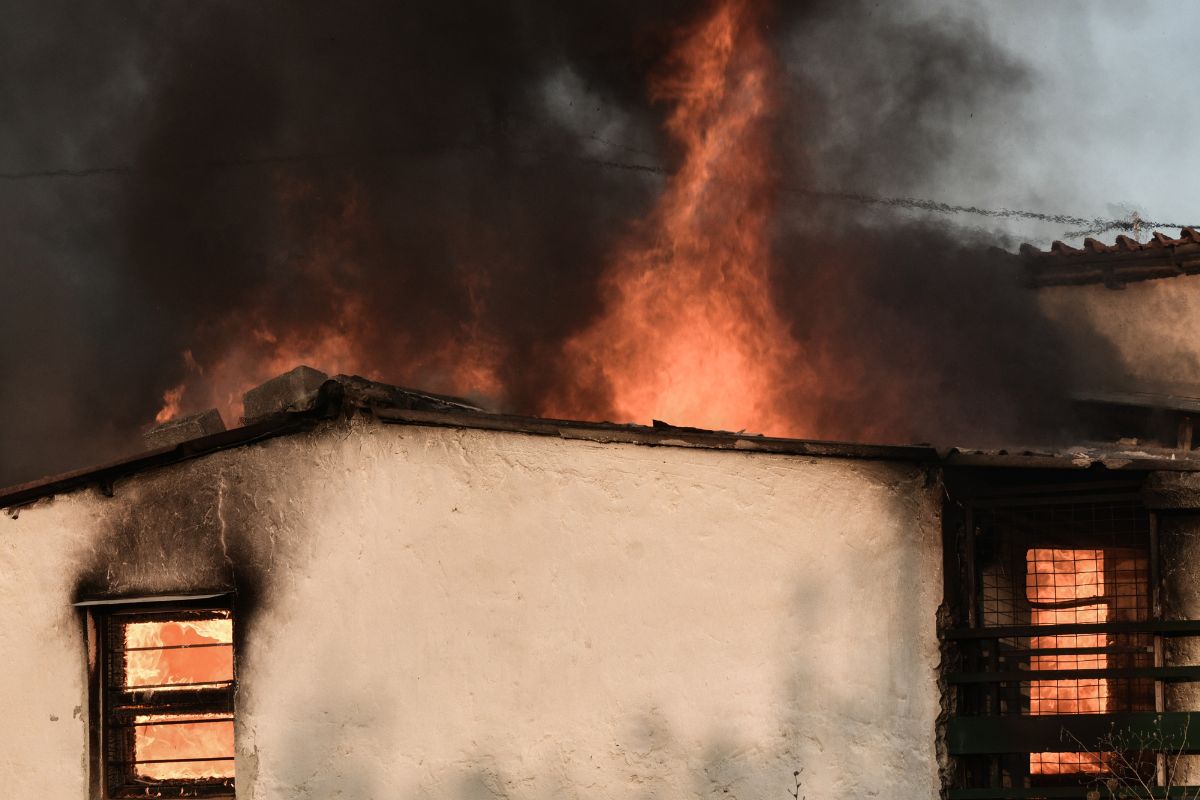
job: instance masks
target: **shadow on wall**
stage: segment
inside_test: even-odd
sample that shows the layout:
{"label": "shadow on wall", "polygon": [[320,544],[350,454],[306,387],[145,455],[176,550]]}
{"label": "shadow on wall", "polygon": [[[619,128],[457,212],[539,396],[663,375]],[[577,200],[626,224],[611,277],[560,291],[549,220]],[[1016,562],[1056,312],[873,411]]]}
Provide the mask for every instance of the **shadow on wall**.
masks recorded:
{"label": "shadow on wall", "polygon": [[[803,769],[801,794],[811,798],[883,795],[919,797],[928,780],[931,799],[936,792],[933,721],[938,691],[933,675],[919,669],[934,621],[921,618],[898,600],[914,595],[913,579],[923,570],[918,553],[870,552],[868,533],[862,551],[841,553],[839,563],[822,562],[824,569],[804,567],[787,615],[778,622],[774,676],[777,696],[770,721],[754,720],[755,735],[731,720],[711,718],[705,731],[676,730],[660,710],[649,706],[618,720],[599,751],[587,752],[585,742],[507,742],[501,729],[466,733],[454,760],[426,763],[424,754],[398,752],[406,715],[401,704],[387,706],[355,683],[382,684],[382,676],[370,677],[376,666],[365,666],[347,679],[346,653],[325,652],[314,671],[317,698],[296,695],[291,704],[304,719],[271,758],[272,774],[248,796],[256,798],[383,800],[418,797],[463,800],[557,800],[561,798],[615,798],[634,800],[665,798],[788,798],[795,788],[794,772]],[[839,649],[857,612],[847,593],[868,594],[888,609],[841,663],[825,656]],[[855,583],[882,570],[893,579],[868,587]],[[832,617],[814,624],[813,614],[833,608]],[[488,749],[487,740],[498,741],[503,753]],[[736,680],[736,676],[718,675],[713,683]]]}
{"label": "shadow on wall", "polygon": [[[399,800],[416,797],[449,798],[456,800],[558,800],[562,798],[620,798],[626,800],[687,797],[736,798],[786,798],[794,786],[795,756],[786,750],[787,732],[780,730],[780,741],[764,744],[713,736],[707,745],[691,746],[675,737],[662,716],[654,712],[639,714],[620,741],[612,740],[607,753],[558,752],[557,757],[531,764],[518,752],[506,759],[475,750],[464,742],[463,755],[456,764],[425,766],[418,755],[398,753],[388,743],[399,717],[399,709],[383,707],[367,695],[336,691],[320,704],[354,710],[337,724],[298,726],[290,733],[280,751],[269,758],[275,774],[258,774],[245,783],[250,797],[304,800]],[[375,742],[370,748],[347,746],[346,728],[370,729]],[[328,686],[337,687],[337,665],[335,660],[324,673]],[[409,781],[414,773],[422,776],[416,785],[397,786],[395,775],[402,774]],[[323,714],[320,707],[308,713]]]}
{"label": "shadow on wall", "polygon": [[[780,728],[788,744],[783,751],[802,773],[809,797],[857,797],[862,796],[935,797],[939,790],[934,724],[942,700],[936,676],[940,657],[935,638],[936,608],[942,596],[939,566],[930,564],[925,550],[914,542],[898,546],[894,538],[868,529],[848,533],[835,551],[823,552],[819,567],[808,568],[793,594],[793,614],[778,634],[793,649],[780,677],[785,688]],[[922,492],[892,491],[883,520],[924,520],[920,535],[940,538],[940,528],[922,499]],[[788,763],[778,763],[781,775]]]}
{"label": "shadow on wall", "polygon": [[[318,667],[313,667],[314,687],[313,696],[296,699],[292,707],[299,723],[290,727],[280,751],[268,758],[256,753],[254,780],[248,781],[251,797],[323,800],[343,797],[347,800],[381,800],[408,796],[389,781],[396,762],[402,760],[387,745],[393,738],[399,710],[380,701],[358,687],[346,686],[339,673],[345,664],[345,655],[327,654]],[[371,748],[362,747],[363,731],[370,731]],[[270,772],[258,770],[267,761],[276,769]]]}

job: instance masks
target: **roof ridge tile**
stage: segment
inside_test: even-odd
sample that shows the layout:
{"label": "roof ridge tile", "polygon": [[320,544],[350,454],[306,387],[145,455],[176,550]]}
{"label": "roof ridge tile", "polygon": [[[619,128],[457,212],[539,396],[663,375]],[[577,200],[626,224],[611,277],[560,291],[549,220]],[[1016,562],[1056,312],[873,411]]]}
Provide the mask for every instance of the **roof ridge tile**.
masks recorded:
{"label": "roof ridge tile", "polygon": [[1050,252],[1059,255],[1072,255],[1082,253],[1083,250],[1070,246],[1060,240],[1056,240],[1051,244]]}

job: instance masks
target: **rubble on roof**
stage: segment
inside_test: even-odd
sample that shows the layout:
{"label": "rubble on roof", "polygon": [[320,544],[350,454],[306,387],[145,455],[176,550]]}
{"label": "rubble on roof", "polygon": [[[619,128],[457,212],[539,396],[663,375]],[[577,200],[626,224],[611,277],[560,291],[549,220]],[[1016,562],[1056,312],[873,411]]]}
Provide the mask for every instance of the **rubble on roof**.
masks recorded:
{"label": "rubble on roof", "polygon": [[1060,241],[1054,241],[1049,250],[1044,251],[1025,243],[1019,248],[1030,284],[1036,287],[1099,284],[1115,289],[1123,288],[1126,283],[1200,273],[1200,231],[1190,227],[1181,229],[1180,238],[1172,238],[1156,230],[1145,243],[1120,234],[1112,245],[1107,245],[1093,238],[1086,238],[1082,248],[1071,247]]}
{"label": "rubble on roof", "polygon": [[1183,451],[1165,448],[1140,446],[1135,443],[1090,443],[1058,448],[996,449],[952,448],[940,454],[942,463],[953,466],[1039,467],[1081,469],[1100,467],[1111,470],[1125,469],[1132,470],[1200,472],[1200,455],[1194,451]]}
{"label": "rubble on roof", "polygon": [[243,422],[249,423],[267,418],[274,414],[307,410],[314,406],[321,388],[328,379],[326,374],[311,367],[303,365],[277,376],[245,392],[243,396]]}
{"label": "rubble on roof", "polygon": [[208,410],[182,417],[176,418],[154,426],[143,434],[143,441],[145,448],[150,450],[173,447],[185,441],[215,434],[226,430],[224,423],[217,409]]}
{"label": "rubble on roof", "polygon": [[373,381],[359,376],[338,375],[331,378],[324,373],[307,366],[299,366],[245,392],[243,423],[250,424],[275,418],[280,415],[312,411],[331,399],[330,394],[337,394],[336,402],[342,406],[363,409],[385,408],[434,411],[482,411],[485,410],[460,398],[428,393]]}

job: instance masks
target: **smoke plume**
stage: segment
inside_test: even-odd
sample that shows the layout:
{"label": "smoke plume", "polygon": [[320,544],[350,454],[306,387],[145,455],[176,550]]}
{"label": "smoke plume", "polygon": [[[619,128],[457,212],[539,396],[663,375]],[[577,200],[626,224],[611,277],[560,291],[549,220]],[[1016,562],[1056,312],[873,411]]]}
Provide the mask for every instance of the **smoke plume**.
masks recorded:
{"label": "smoke plume", "polygon": [[[241,390],[297,363],[476,398],[506,411],[649,422],[621,400],[620,385],[604,372],[605,357],[624,358],[599,331],[614,318],[612,285],[627,252],[655,253],[642,274],[662,274],[664,239],[652,223],[693,161],[675,122],[687,86],[667,90],[682,46],[722,3],[619,1],[506,3],[462,0],[438,3],[128,3],[121,7],[21,2],[0,34],[0,101],[10,110],[0,142],[0,224],[6,247],[0,436],[0,484],[80,465],[128,450],[154,417],[216,405],[233,425]],[[753,188],[764,248],[738,250],[756,257],[756,330],[777,343],[738,352],[772,361],[771,376],[806,375],[770,389],[774,414],[721,424],[781,434],[888,441],[988,442],[1055,437],[1067,427],[1065,394],[1082,370],[1103,373],[1116,360],[1084,330],[1067,331],[1046,319],[995,239],[818,197],[813,190],[895,193],[935,188],[951,162],[979,167],[968,177],[983,187],[994,164],[961,126],[972,115],[1015,120],[1033,77],[978,29],[956,18],[915,23],[899,4],[734,2],[733,53],[761,43],[769,104],[731,147],[753,144],[760,156]],[[719,386],[724,377],[700,354],[686,367]],[[672,424],[714,424],[711,419],[666,417]],[[726,164],[728,182],[745,173]],[[731,57],[724,72],[747,68]]]}

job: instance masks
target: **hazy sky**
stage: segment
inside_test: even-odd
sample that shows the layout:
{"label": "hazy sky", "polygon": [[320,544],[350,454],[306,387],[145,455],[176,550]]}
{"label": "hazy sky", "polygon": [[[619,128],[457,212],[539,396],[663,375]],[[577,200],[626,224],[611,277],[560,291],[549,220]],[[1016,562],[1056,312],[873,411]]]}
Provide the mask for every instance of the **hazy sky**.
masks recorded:
{"label": "hazy sky", "polygon": [[[1190,99],[1190,77],[1200,72],[1200,52],[1191,26],[1185,23],[1198,6],[1189,2],[1039,2],[1035,0],[925,0],[915,4],[916,14],[933,17],[948,14],[974,19],[1032,72],[1024,102],[998,119],[984,113],[962,121],[961,151],[924,187],[931,198],[958,204],[1017,208],[1090,217],[1123,217],[1136,209],[1144,219],[1200,224],[1200,201],[1190,178],[1200,165],[1200,152],[1191,146],[1199,111]],[[986,229],[998,229],[1043,246],[1064,233],[1064,226],[1022,221],[999,225],[975,217],[973,222]],[[1118,232],[1109,231],[1097,237],[1110,242]]]}

